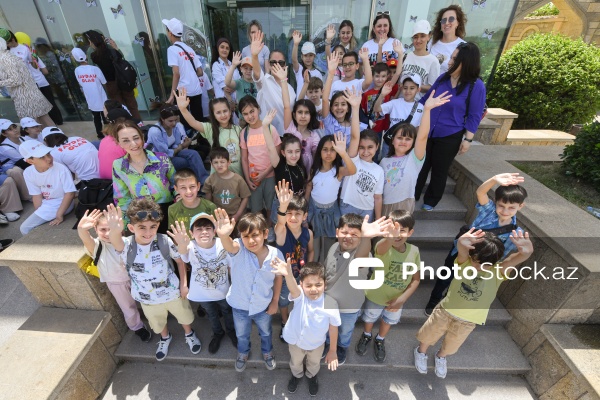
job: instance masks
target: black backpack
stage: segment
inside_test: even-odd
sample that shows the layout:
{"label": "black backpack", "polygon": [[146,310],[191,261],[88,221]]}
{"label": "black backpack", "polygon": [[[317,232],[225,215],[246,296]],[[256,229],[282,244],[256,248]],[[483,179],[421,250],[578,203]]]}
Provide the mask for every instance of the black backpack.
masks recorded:
{"label": "black backpack", "polygon": [[115,70],[115,74],[117,85],[120,90],[127,91],[133,91],[137,85],[137,73],[134,67],[127,61],[123,57],[119,52],[111,48],[110,53],[111,59]]}
{"label": "black backpack", "polygon": [[75,214],[77,221],[73,229],[76,229],[80,219],[82,218],[86,211],[91,211],[95,209],[102,210],[102,211],[106,210],[107,205],[113,203],[113,187],[111,179],[93,179],[85,181],[81,181],[81,186],[78,195],[78,203],[75,209]]}

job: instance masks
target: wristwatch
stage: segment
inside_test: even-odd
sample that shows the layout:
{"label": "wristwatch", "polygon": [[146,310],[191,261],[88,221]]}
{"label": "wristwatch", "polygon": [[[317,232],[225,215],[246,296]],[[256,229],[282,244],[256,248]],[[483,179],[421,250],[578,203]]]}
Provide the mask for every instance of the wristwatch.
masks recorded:
{"label": "wristwatch", "polygon": [[463,139],[463,140],[468,142],[471,143],[473,142],[473,139],[467,139],[466,137],[464,138]]}
{"label": "wristwatch", "polygon": [[286,212],[283,212],[278,209],[277,210],[277,214],[281,216],[285,216],[284,217],[286,216]]}

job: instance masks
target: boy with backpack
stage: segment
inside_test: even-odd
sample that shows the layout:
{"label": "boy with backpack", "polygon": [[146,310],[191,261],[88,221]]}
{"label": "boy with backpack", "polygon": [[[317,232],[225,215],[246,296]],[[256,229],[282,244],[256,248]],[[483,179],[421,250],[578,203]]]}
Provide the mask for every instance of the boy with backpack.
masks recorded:
{"label": "boy with backpack", "polygon": [[[131,296],[141,303],[142,308],[152,330],[161,336],[156,353],[157,362],[165,359],[172,337],[167,326],[167,317],[170,312],[182,326],[185,332],[185,340],[193,354],[199,354],[202,344],[190,326],[195,316],[187,299],[188,287],[185,266],[173,242],[167,235],[157,234],[159,225],[163,217],[160,206],[150,199],[140,198],[132,201],[127,210],[127,216],[130,222],[127,227],[133,236],[123,238],[121,233],[124,227],[121,209],[109,204],[106,214],[110,231],[109,238],[116,251],[121,254],[121,258],[131,279]],[[174,264],[177,264],[180,280],[175,273]]]}

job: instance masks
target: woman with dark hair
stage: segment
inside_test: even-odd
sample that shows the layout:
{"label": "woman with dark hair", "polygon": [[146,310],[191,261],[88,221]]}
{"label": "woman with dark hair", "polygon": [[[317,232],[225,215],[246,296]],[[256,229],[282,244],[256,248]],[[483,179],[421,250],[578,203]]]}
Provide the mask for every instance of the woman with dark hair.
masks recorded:
{"label": "woman with dark hair", "polygon": [[399,55],[394,49],[394,44],[395,36],[390,16],[388,11],[378,13],[373,22],[370,35],[371,39],[362,45],[361,48],[367,47],[371,65],[382,62],[386,62],[391,59],[398,59]]}
{"label": "woman with dark hair", "polygon": [[437,57],[440,63],[440,74],[447,72],[449,67],[448,64],[450,57],[458,45],[465,42],[462,38],[464,38],[466,33],[465,29],[467,18],[459,5],[453,4],[440,10],[437,15],[435,24],[433,28],[430,49],[430,53]]}
{"label": "woman with dark hair", "polygon": [[108,98],[112,100],[116,100],[126,105],[135,120],[140,121],[141,117],[138,110],[138,106],[134,94],[133,90],[127,91],[119,88],[116,79],[116,74],[112,59],[115,57],[121,58],[123,57],[116,44],[112,39],[107,39],[100,33],[94,30],[89,30],[83,33],[89,41],[93,51],[90,58],[100,69],[104,75],[107,81],[105,88]]}
{"label": "woman with dark hair", "polygon": [[450,57],[448,72],[440,76],[419,102],[423,105],[434,89],[436,93],[447,92],[451,97],[449,103],[431,110],[431,127],[427,144],[425,160],[417,181],[415,191],[415,200],[419,199],[431,169],[431,179],[424,197],[423,210],[430,211],[436,206],[443,196],[449,169],[455,156],[464,153],[468,150],[482,118],[486,99],[486,90],[484,84],[480,78],[480,51],[475,43],[470,42],[459,44]]}
{"label": "woman with dark hair", "polygon": [[[228,88],[225,82],[225,78],[230,67],[233,53],[231,42],[226,38],[220,38],[217,42],[216,47],[216,51],[213,52],[212,69],[212,82],[214,90],[214,97],[217,98],[225,97],[230,103],[235,101],[235,89]],[[236,70],[233,75],[233,79],[236,80],[240,78],[240,73]]]}
{"label": "woman with dark hair", "polygon": [[[270,69],[268,61],[270,58],[270,52],[269,48],[265,44],[262,48],[258,56],[259,62],[261,68],[264,73],[268,73]],[[257,20],[252,20],[248,25],[247,31],[247,35],[249,42],[252,42],[252,37],[260,32],[264,32],[263,31],[261,23]],[[242,58],[248,57],[252,57],[251,48],[250,50],[250,44],[242,49]]]}

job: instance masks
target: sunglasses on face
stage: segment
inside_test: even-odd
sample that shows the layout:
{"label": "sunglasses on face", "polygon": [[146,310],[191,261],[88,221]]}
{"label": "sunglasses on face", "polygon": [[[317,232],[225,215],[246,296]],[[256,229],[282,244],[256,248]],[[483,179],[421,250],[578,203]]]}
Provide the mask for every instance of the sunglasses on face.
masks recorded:
{"label": "sunglasses on face", "polygon": [[389,16],[390,15],[390,11],[381,11],[383,12],[379,11],[381,12],[377,12],[376,16],[385,15]]}
{"label": "sunglasses on face", "polygon": [[343,63],[342,66],[344,68],[348,67],[352,67],[356,65],[356,62],[351,62],[347,63]]}
{"label": "sunglasses on face", "polygon": [[160,214],[156,211],[140,211],[136,213],[136,217],[142,220],[148,218],[156,220],[159,220],[160,216]]}
{"label": "sunglasses on face", "polygon": [[447,23],[452,23],[457,19],[453,16],[451,16],[447,18],[442,18],[440,22],[441,22],[442,25],[445,25]]}
{"label": "sunglasses on face", "polygon": [[279,66],[284,67],[286,66],[286,62],[282,60],[276,61],[278,60],[270,60],[269,63],[272,66],[276,65],[274,64],[279,64]]}

